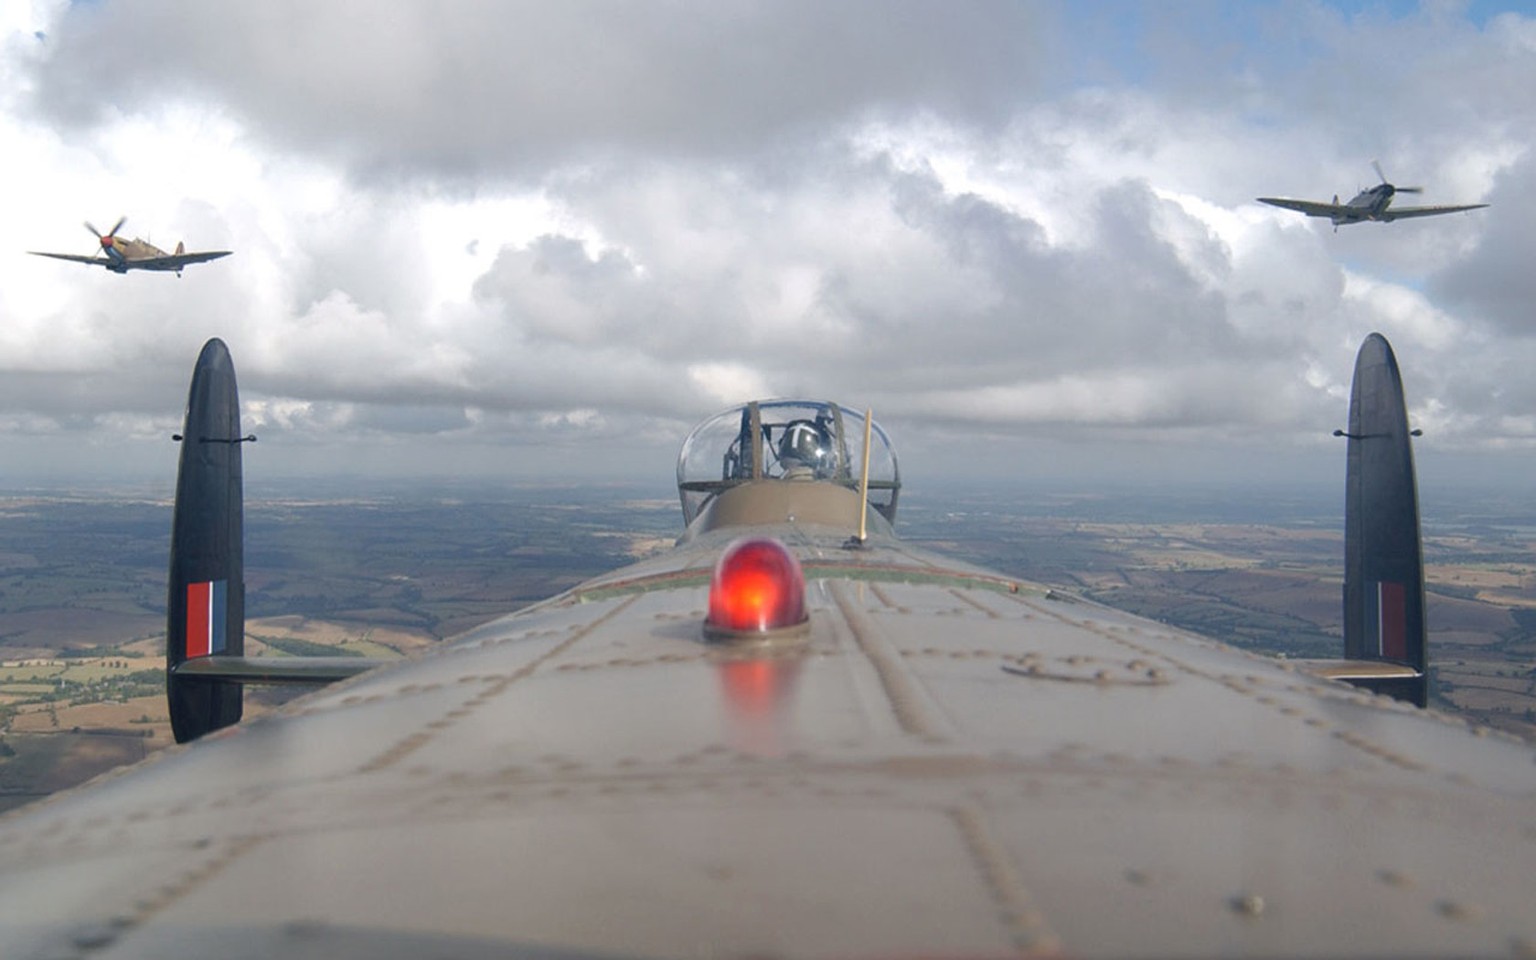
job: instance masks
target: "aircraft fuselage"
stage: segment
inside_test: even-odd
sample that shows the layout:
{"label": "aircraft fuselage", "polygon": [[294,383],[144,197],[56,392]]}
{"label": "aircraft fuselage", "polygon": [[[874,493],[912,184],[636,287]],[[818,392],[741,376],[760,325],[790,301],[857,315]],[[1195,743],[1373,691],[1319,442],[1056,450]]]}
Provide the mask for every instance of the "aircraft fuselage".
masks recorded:
{"label": "aircraft fuselage", "polygon": [[127,240],[111,237],[104,237],[101,244],[103,253],[112,263],[106,266],[108,270],[119,273],[124,273],[131,269],[147,269],[174,270],[179,273],[179,268],[141,263],[141,261],[154,261],[171,255],[143,239],[136,238]]}
{"label": "aircraft fuselage", "polygon": [[1361,191],[1345,205],[1351,211],[1337,214],[1331,218],[1335,225],[1378,219],[1391,204],[1395,191],[1392,185],[1383,183]]}

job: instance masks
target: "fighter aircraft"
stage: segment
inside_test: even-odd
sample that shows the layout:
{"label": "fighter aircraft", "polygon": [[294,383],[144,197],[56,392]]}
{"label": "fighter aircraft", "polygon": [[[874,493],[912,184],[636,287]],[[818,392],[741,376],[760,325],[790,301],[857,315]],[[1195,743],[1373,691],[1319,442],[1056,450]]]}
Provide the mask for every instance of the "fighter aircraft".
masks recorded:
{"label": "fighter aircraft", "polygon": [[98,240],[103,256],[30,251],[29,254],[101,266],[115,273],[124,274],[131,270],[174,272],[179,276],[185,266],[209,261],[230,255],[231,251],[185,252],[184,244],[179,241],[174,253],[168,253],[141,239],[120,239],[116,235],[126,221],[126,217],[121,217],[111,230],[103,235],[88,220],[84,225]]}
{"label": "fighter aircraft", "polygon": [[1484,208],[1489,204],[1443,205],[1408,207],[1390,207],[1397,193],[1422,193],[1422,187],[1399,187],[1387,181],[1378,162],[1373,161],[1373,166],[1381,183],[1361,191],[1347,203],[1340,204],[1338,195],[1334,196],[1332,203],[1284,198],[1259,197],[1259,202],[1304,213],[1309,216],[1329,218],[1335,227],[1367,221],[1390,222],[1399,219],[1438,215]]}
{"label": "fighter aircraft", "polygon": [[[195,368],[180,449],[168,606],[168,686],[178,739],[194,741],[0,820],[0,955],[7,957],[528,957],[1480,956],[1529,955],[1536,947],[1536,766],[1530,746],[1424,709],[1423,584],[1410,439],[1398,367],[1386,340],[1374,335],[1360,349],[1346,428],[1346,660],[1322,666],[1249,654],[1052,589],[948,560],[895,537],[900,475],[889,437],[867,414],[823,401],[751,402],[708,419],[683,442],[677,473],[685,529],[675,549],[478,628],[417,660],[376,665],[243,655],[240,406],[228,350],[212,340]],[[240,724],[243,683],[332,679],[335,684]]]}

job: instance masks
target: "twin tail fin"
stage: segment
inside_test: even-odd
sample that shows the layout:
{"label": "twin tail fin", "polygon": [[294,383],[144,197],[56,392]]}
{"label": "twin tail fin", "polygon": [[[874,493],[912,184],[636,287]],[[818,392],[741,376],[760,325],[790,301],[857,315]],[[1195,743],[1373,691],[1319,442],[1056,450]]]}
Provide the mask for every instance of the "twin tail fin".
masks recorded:
{"label": "twin tail fin", "polygon": [[212,339],[203,347],[193,372],[186,408],[173,513],[167,601],[167,689],[173,733],[178,742],[186,742],[238,722],[243,714],[242,687],[236,683],[196,680],[178,676],[178,668],[186,661],[213,656],[243,656],[244,646],[243,511],[242,466],[238,392],[231,356],[222,340]]}
{"label": "twin tail fin", "polygon": [[1379,333],[1371,333],[1360,347],[1355,367],[1347,431],[1336,431],[1348,440],[1346,473],[1344,615],[1344,662],[1328,673],[1364,688],[1426,707],[1428,698],[1428,664],[1420,520],[1411,439],[1418,432],[1409,430],[1400,371],[1390,345]]}
{"label": "twin tail fin", "polygon": [[213,338],[204,346],[195,366],[189,391],[181,449],[172,529],[167,610],[167,695],[175,740],[184,743],[239,722],[242,716],[244,684],[329,683],[372,669],[385,661],[358,657],[245,657],[244,650],[243,507],[242,445],[257,438],[240,434],[238,389],[230,353],[222,341]]}

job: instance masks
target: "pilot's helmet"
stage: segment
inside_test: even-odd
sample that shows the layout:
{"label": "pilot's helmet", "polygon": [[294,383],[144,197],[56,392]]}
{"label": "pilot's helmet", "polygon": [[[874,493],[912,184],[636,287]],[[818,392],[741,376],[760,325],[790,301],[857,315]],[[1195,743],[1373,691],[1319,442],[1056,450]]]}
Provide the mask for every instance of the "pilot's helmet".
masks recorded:
{"label": "pilot's helmet", "polygon": [[834,471],[836,460],[830,437],[824,427],[807,420],[795,420],[787,425],[779,442],[778,459],[786,475],[807,470],[819,477],[830,476]]}

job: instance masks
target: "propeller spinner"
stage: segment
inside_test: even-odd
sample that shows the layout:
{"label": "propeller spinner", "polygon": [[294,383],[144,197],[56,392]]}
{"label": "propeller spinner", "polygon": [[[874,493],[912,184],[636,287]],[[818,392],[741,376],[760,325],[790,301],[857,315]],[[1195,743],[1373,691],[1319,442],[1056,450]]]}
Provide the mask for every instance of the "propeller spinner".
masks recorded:
{"label": "propeller spinner", "polygon": [[1392,195],[1396,193],[1404,193],[1415,194],[1423,192],[1423,188],[1418,186],[1408,187],[1400,187],[1390,183],[1385,176],[1383,171],[1378,161],[1373,160],[1372,165],[1382,184],[1388,188],[1388,195]]}
{"label": "propeller spinner", "polygon": [[116,234],[126,221],[126,215],[119,218],[109,232],[103,234],[88,221],[83,224],[98,240],[102,249],[111,249],[114,244]]}

